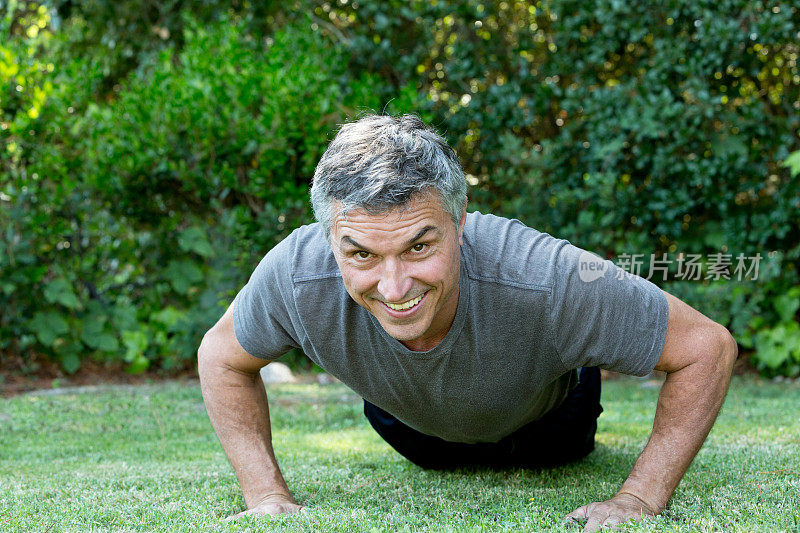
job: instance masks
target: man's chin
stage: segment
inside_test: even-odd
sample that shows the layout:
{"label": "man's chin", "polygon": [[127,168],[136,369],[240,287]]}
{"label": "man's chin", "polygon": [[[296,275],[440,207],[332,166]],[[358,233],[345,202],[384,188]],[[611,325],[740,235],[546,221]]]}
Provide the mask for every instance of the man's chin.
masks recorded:
{"label": "man's chin", "polygon": [[381,324],[386,332],[392,337],[401,342],[409,342],[417,339],[422,335],[414,331],[403,328],[391,327],[384,324]]}
{"label": "man's chin", "polygon": [[424,334],[424,329],[420,328],[418,324],[410,324],[406,326],[402,326],[395,323],[390,323],[385,320],[378,320],[383,328],[390,336],[399,341],[404,343],[413,341],[418,339]]}

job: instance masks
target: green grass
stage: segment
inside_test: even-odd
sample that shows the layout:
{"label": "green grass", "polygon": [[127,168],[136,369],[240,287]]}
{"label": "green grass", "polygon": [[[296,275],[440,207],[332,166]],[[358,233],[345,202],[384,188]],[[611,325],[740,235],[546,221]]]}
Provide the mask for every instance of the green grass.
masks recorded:
{"label": "green grass", "polygon": [[[488,531],[561,530],[560,517],[583,504],[612,496],[625,477],[649,434],[657,391],[634,380],[605,382],[597,450],[580,463],[552,470],[462,471],[446,473],[423,471],[404,460],[379,439],[362,416],[360,400],[343,386],[291,385],[269,387],[276,453],[294,496],[310,508],[307,514],[258,520],[247,518],[230,524],[219,520],[244,508],[238,484],[208,421],[197,384],[163,384],[54,395],[30,394],[0,402],[0,531],[357,531],[484,530]],[[626,529],[649,531],[800,531],[800,386],[795,383],[774,384],[750,379],[735,380],[717,425],[663,515]]]}

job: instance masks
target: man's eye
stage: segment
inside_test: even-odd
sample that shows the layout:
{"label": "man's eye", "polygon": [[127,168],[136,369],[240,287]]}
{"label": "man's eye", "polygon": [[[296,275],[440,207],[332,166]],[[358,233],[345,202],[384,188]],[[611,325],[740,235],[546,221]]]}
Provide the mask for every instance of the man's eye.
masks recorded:
{"label": "man's eye", "polygon": [[418,243],[413,246],[412,249],[415,253],[419,253],[424,251],[427,247],[428,245],[424,243]]}
{"label": "man's eye", "polygon": [[354,254],[356,258],[364,260],[369,258],[371,254],[365,251],[359,251]]}

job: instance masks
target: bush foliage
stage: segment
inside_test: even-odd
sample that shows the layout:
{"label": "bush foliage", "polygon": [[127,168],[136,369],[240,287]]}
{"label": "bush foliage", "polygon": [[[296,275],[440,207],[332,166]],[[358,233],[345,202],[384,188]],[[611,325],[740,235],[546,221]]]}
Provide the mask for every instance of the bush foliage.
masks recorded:
{"label": "bush foliage", "polygon": [[[33,353],[47,353],[73,372],[85,358],[125,362],[131,371],[189,366],[203,332],[216,320],[262,254],[296,226],[311,221],[306,192],[316,163],[337,125],[363,111],[416,112],[443,131],[460,155],[471,185],[471,207],[515,218],[614,260],[642,253],[647,274],[651,255],[699,254],[704,275],[711,270],[713,253],[732,261],[729,278],[680,281],[674,260],[667,278],[652,280],[728,327],[765,375],[800,375],[800,179],[800,117],[800,73],[798,69],[800,10],[791,3],[732,0],[717,2],[516,1],[475,0],[326,2],[306,0],[263,8],[244,3],[122,2],[12,2],[0,29],[11,37],[0,44],[0,166],[0,293],[5,301],[0,319],[0,358],[27,360]],[[758,275],[738,281],[732,270],[738,255],[762,257]]]}

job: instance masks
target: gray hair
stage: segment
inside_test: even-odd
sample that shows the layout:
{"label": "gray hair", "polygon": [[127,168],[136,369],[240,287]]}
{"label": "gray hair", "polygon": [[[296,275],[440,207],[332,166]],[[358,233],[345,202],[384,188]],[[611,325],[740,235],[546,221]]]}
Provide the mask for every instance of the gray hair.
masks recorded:
{"label": "gray hair", "polygon": [[443,208],[449,213],[455,224],[459,223],[466,200],[467,187],[464,174],[454,151],[440,135],[415,115],[390,116],[384,115],[367,115],[355,122],[344,124],[321,158],[316,168],[310,193],[314,214],[328,239],[333,219],[337,214],[346,215],[349,210],[361,208],[371,214],[377,214],[397,208],[407,207],[417,193],[438,193]]}

